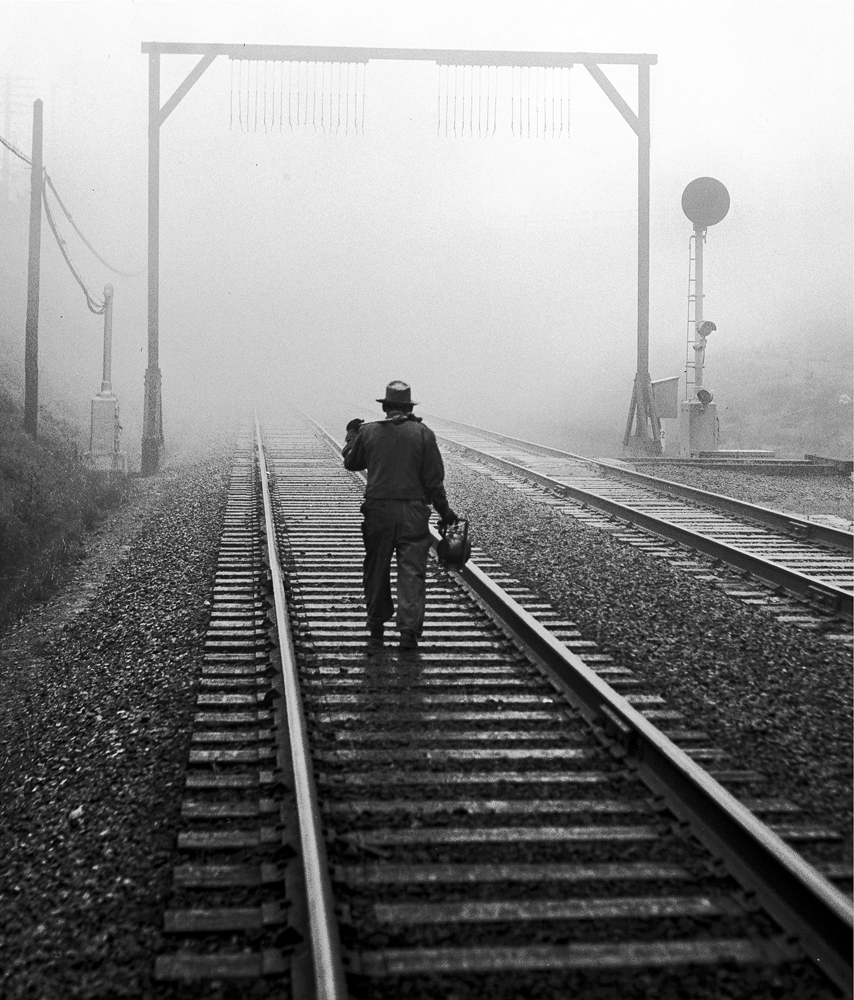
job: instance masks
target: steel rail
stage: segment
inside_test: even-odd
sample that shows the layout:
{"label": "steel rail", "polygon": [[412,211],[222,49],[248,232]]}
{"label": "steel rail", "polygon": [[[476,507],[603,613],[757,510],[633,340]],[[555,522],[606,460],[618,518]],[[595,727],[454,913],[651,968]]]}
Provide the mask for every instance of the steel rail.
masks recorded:
{"label": "steel rail", "polygon": [[854,620],[854,594],[814,577],[804,574],[740,548],[646,513],[630,506],[565,483],[509,460],[482,452],[475,448],[452,442],[456,448],[480,459],[484,459],[523,478],[539,483],[555,493],[568,497],[660,536],[679,543],[755,576],[776,587],[780,587],[849,621]]}
{"label": "steel rail", "polygon": [[698,502],[708,507],[743,517],[763,526],[772,527],[797,536],[801,541],[806,539],[835,547],[854,555],[854,533],[824,525],[758,505],[622,467],[610,462],[593,459],[548,446],[513,437],[436,415],[435,419],[460,429],[473,432],[500,443],[514,445],[537,454],[577,461],[627,481],[642,484],[661,493]]}
{"label": "steel rail", "polygon": [[310,930],[316,1000],[347,1000],[347,991],[325,847],[322,837],[319,807],[307,738],[307,731],[296,667],[296,661],[278,552],[278,546],[267,476],[267,469],[260,426],[256,415],[255,426],[267,542],[274,597],[275,613],[293,767]]}
{"label": "steel rail", "polygon": [[[845,995],[851,997],[854,904],[645,718],[470,560],[462,569],[448,570],[465,584],[476,601],[524,647],[532,659],[582,713],[635,760],[640,776],[662,797],[677,818],[689,824],[694,835],[717,856],[723,859],[729,871],[785,930],[799,938],[807,953]],[[306,418],[339,455],[341,444],[316,421]],[[431,528],[434,548],[440,536]]]}
{"label": "steel rail", "polygon": [[783,928],[799,937],[811,958],[847,995],[851,996],[854,905],[819,873],[656,728],[537,621],[470,561],[457,573],[483,605],[516,636],[545,671],[592,722],[600,726],[636,760],[640,776],[661,795],[678,818],[691,824],[692,831],[705,846],[724,860],[728,869],[747,890],[754,892],[762,905]]}

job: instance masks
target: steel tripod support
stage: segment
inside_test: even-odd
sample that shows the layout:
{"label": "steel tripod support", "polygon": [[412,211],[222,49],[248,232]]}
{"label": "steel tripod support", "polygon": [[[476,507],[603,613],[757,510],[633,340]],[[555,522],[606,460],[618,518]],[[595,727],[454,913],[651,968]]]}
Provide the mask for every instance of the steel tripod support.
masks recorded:
{"label": "steel tripod support", "polygon": [[[624,447],[630,454],[643,455],[662,455],[661,434],[661,425],[655,406],[650,378],[648,372],[637,371],[635,378],[623,442]],[[633,424],[637,428],[632,436]]]}

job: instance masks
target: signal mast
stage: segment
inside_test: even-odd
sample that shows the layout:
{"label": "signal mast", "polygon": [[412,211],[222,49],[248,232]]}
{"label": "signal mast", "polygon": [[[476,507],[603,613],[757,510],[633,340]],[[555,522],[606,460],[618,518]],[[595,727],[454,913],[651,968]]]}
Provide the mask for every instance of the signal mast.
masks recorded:
{"label": "signal mast", "polygon": [[[685,398],[679,407],[680,457],[686,458],[718,450],[719,438],[718,419],[712,393],[702,384],[707,338],[717,328],[714,323],[704,318],[703,253],[707,226],[718,224],[726,215],[730,206],[730,198],[726,187],[719,181],[710,177],[700,177],[688,184],[683,193],[681,201],[684,213],[694,226],[689,264],[689,314],[685,377]],[[691,275],[691,262],[694,266]]]}

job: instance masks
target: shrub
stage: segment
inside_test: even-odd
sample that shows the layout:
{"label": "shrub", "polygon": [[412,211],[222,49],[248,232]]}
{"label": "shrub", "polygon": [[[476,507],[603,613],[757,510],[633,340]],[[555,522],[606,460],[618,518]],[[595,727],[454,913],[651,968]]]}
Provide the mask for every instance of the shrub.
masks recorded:
{"label": "shrub", "polygon": [[43,410],[39,415],[39,437],[34,441],[23,429],[22,407],[8,394],[0,390],[0,628],[4,625],[25,601],[47,597],[62,579],[69,565],[79,557],[85,532],[92,529],[107,511],[122,503],[127,494],[127,482],[88,474],[81,464],[74,428]]}

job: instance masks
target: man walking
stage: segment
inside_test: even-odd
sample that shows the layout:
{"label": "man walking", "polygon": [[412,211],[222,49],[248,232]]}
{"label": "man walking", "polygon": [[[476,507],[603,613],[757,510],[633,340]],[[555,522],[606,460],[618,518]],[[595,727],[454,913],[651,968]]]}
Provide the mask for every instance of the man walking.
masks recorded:
{"label": "man walking", "polygon": [[395,610],[390,583],[391,558],[397,556],[397,626],[400,633],[400,649],[416,650],[423,627],[426,598],[426,563],[431,540],[428,527],[431,503],[445,525],[455,523],[458,519],[448,502],[444,487],[444,467],[434,433],[414,413],[410,386],[401,380],[388,383],[384,399],[378,399],[385,413],[385,420],[366,423],[358,419],[348,422],[346,442],[343,452],[345,468],[351,471],[367,471],[367,484],[361,509],[363,516],[362,532],[365,550],[363,580],[370,637],[368,647],[375,651],[383,647],[385,623],[393,618]]}

